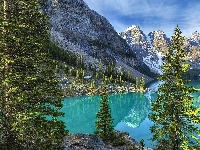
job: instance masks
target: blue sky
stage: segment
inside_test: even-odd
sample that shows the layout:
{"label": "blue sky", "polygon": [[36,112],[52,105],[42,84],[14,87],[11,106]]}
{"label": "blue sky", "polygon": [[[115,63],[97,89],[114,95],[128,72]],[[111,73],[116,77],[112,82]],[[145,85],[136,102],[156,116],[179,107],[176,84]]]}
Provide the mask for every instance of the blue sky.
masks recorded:
{"label": "blue sky", "polygon": [[136,25],[140,27],[140,28],[146,35],[150,32],[154,30],[159,30],[159,29],[163,30],[168,37],[171,37],[177,24],[181,30],[183,35],[187,37],[191,35],[192,32],[196,31],[200,32],[200,0],[84,0],[90,8],[94,10],[106,18],[113,26],[117,32],[122,32],[127,28],[132,25]]}

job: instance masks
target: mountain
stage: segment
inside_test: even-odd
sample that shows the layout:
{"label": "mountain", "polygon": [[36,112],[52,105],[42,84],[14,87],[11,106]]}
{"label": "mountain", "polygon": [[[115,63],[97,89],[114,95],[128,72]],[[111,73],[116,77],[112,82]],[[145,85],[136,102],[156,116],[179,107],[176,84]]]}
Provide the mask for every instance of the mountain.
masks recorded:
{"label": "mountain", "polygon": [[190,44],[188,45],[200,47],[200,34],[196,31],[192,33],[190,37],[187,38],[188,43]]}
{"label": "mountain", "polygon": [[[126,40],[126,41],[132,49],[132,50],[140,60],[143,59],[143,62],[148,66],[149,66],[150,70],[156,73],[160,74],[161,72],[159,68],[159,66],[163,64],[162,57],[167,53],[169,45],[170,45],[170,38],[168,38],[162,30],[154,31],[150,32],[147,37],[143,32],[138,26],[132,25],[133,26],[127,28],[124,32],[119,33],[119,34],[122,38]],[[184,46],[186,47],[188,53],[187,57],[187,61],[190,65],[189,76],[192,76],[192,74],[197,77],[200,73],[200,34],[196,31],[190,35],[192,36],[187,37],[184,42]]]}
{"label": "mountain", "polygon": [[186,40],[185,45],[186,45],[188,50],[188,54],[187,58],[191,66],[189,67],[192,68],[200,69],[200,34],[196,31],[192,33],[191,36],[189,36]]}
{"label": "mountain", "polygon": [[165,55],[168,49],[170,42],[170,38],[167,38],[165,34],[164,35],[164,31],[160,30],[156,31],[153,31],[148,34],[149,38],[150,38],[151,44],[155,50],[156,50],[160,53],[162,54],[160,55]]}
{"label": "mountain", "polygon": [[130,47],[123,38],[120,37],[108,20],[93,10],[90,9],[86,3],[82,0],[46,0],[47,4],[43,7],[43,11],[47,13],[50,17],[49,21],[51,26],[51,36],[52,40],[57,41],[60,46],[66,50],[69,50],[83,57],[84,62],[88,65],[96,66],[98,68],[100,60],[101,59],[105,65],[112,61],[117,67],[122,66],[123,69],[130,71],[132,77],[139,77],[144,76],[148,82],[153,79],[148,76],[153,76],[148,67],[140,58],[136,56],[134,51]]}
{"label": "mountain", "polygon": [[[144,34],[142,30],[140,30],[139,26],[132,25],[132,26],[127,28],[124,32],[119,33],[119,34],[122,38],[126,40],[126,41],[129,45],[134,53],[135,53],[137,58],[140,60],[141,60],[150,68],[152,72],[156,73],[160,73],[159,66],[160,64],[161,66],[160,56],[158,53],[151,44],[148,40],[146,35]],[[152,33],[151,40],[151,41],[154,40],[152,39],[153,35]]]}

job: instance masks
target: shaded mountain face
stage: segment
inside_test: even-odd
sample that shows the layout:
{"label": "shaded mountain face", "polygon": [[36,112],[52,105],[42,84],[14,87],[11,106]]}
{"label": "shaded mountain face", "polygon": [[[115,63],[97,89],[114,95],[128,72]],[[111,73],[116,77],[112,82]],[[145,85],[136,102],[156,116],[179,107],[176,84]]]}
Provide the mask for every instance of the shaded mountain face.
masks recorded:
{"label": "shaded mountain face", "polygon": [[157,54],[158,52],[151,46],[150,41],[148,41],[147,37],[139,27],[134,25],[128,28],[123,32],[119,33],[119,34],[122,38],[126,40],[126,41],[129,45],[134,53],[135,53],[137,58],[140,60],[141,60],[150,68],[152,72],[156,73],[160,73],[159,66],[160,62],[159,58],[160,59],[159,55]]}
{"label": "shaded mountain face", "polygon": [[98,68],[100,60],[101,58],[104,64],[108,64],[109,62],[113,62],[117,66],[121,66],[126,70],[130,70],[130,72],[133,77],[137,76],[139,77],[144,76],[148,80],[152,80],[152,79],[144,75],[147,71],[149,74],[149,69],[146,64],[141,61],[140,57],[136,57],[135,53],[126,42],[123,38],[121,38],[110,23],[105,18],[89,8],[86,3],[82,0],[46,0],[46,4],[43,9],[50,17],[51,33],[51,38],[59,43],[60,46],[77,54],[83,56],[84,63],[94,65]]}
{"label": "shaded mountain face", "polygon": [[[163,63],[162,58],[167,53],[169,45],[170,45],[170,38],[166,37],[166,36],[162,30],[154,31],[150,32],[147,37],[139,27],[133,25],[125,30],[125,31],[119,34],[122,38],[126,40],[126,41],[132,49],[133,53],[134,51],[136,55],[139,59],[143,59],[143,61],[153,72],[158,73],[160,74],[161,72],[159,68]],[[190,69],[200,69],[200,36],[199,34],[196,30],[195,32],[191,34],[191,36],[187,38],[184,42],[184,44],[186,48],[188,53],[187,58],[187,63],[191,64]],[[195,71],[197,74],[200,73],[200,71]]]}
{"label": "shaded mountain face", "polygon": [[149,53],[153,54],[153,50],[152,50],[151,46],[147,40],[147,38],[145,34],[140,29],[138,26],[132,26],[128,28],[123,32],[118,34],[122,37],[122,38],[126,40],[126,41],[130,46],[131,47],[133,52],[136,53],[138,58],[144,57],[148,55],[148,53]]}

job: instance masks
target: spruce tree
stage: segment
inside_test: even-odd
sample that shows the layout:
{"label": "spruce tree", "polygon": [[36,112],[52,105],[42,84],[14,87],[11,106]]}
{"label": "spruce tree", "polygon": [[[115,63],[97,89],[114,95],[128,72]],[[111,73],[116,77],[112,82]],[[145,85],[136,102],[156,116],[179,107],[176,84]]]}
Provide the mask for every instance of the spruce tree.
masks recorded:
{"label": "spruce tree", "polygon": [[158,143],[157,149],[162,150],[162,149],[181,150],[185,150],[189,149],[194,150],[199,148],[199,140],[196,135],[200,135],[200,130],[195,125],[200,124],[200,116],[199,109],[193,106],[193,97],[190,95],[196,90],[194,87],[186,86],[186,84],[189,81],[184,80],[184,74],[188,69],[189,65],[186,62],[186,50],[183,44],[185,38],[181,36],[181,32],[177,25],[174,35],[172,37],[171,44],[168,50],[168,52],[164,58],[165,63],[161,68],[163,74],[158,77],[158,80],[164,82],[159,88],[157,92],[158,96],[156,100],[152,102],[152,111],[149,115],[150,120],[151,120],[155,123],[150,129],[153,134],[152,140],[155,141],[155,139]]}
{"label": "spruce tree", "polygon": [[[57,117],[64,115],[59,110],[62,106],[61,102],[62,100],[62,92],[57,88],[58,84],[58,80],[53,69],[55,66],[55,62],[49,59],[49,57],[45,52],[45,43],[50,42],[50,37],[48,31],[47,15],[41,12],[41,5],[38,0],[0,0],[1,4],[0,8],[0,150],[27,149],[59,149],[61,143],[66,133],[64,122],[57,120]],[[51,119],[47,120],[46,117],[50,115]]]}
{"label": "spruce tree", "polygon": [[136,75],[135,80],[136,83],[135,84],[135,89],[138,90],[138,85],[139,87],[138,81],[138,77]]}
{"label": "spruce tree", "polygon": [[141,92],[145,90],[145,78],[143,77],[141,77],[140,82],[140,90]]}
{"label": "spruce tree", "polygon": [[100,59],[99,64],[99,73],[101,77],[103,73],[103,66],[102,59]]}
{"label": "spruce tree", "polygon": [[109,99],[108,96],[108,92],[106,88],[107,87],[103,87],[103,89],[101,95],[100,109],[98,113],[96,114],[96,118],[98,118],[100,119],[95,122],[96,129],[94,133],[98,135],[102,138],[103,141],[111,142],[114,134],[113,119],[111,115],[111,111],[110,107],[108,103]]}

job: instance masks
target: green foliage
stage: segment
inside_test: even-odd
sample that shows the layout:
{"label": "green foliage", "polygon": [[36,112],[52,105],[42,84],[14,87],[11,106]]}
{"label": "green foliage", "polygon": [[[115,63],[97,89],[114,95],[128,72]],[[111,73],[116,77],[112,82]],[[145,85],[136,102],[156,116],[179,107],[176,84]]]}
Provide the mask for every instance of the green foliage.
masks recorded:
{"label": "green foliage", "polygon": [[105,69],[104,74],[105,75],[109,77],[112,76],[110,75],[116,76],[115,73],[116,75],[115,70],[114,63],[113,62],[111,63],[109,62]]}
{"label": "green foliage", "polygon": [[188,69],[189,65],[185,63],[186,61],[186,50],[183,45],[184,37],[181,36],[181,32],[178,26],[175,30],[174,36],[172,36],[171,44],[168,51],[167,55],[164,57],[165,63],[161,68],[163,73],[158,79],[160,81],[164,81],[164,83],[159,87],[158,92],[158,96],[156,100],[152,102],[152,111],[149,115],[150,120],[151,120],[155,123],[150,129],[153,134],[153,141],[157,140],[158,144],[157,149],[161,150],[162,149],[171,149],[182,150],[189,149],[198,150],[194,147],[199,144],[199,139],[197,139],[197,135],[200,135],[200,130],[194,126],[200,123],[200,112],[199,108],[194,108],[193,103],[193,97],[190,95],[196,90],[192,87],[189,87],[185,85],[188,81],[183,80],[184,74]]}
{"label": "green foliage", "polygon": [[100,58],[99,71],[100,75],[102,75],[103,71],[103,67],[102,60]]}
{"label": "green foliage", "polygon": [[127,144],[126,139],[125,138],[120,136],[121,135],[116,135],[118,134],[114,132],[114,133],[111,140],[113,141],[111,141],[113,146],[121,146]]}
{"label": "green foliage", "polygon": [[100,119],[95,122],[96,129],[94,133],[98,135],[102,138],[103,141],[107,141],[107,142],[111,140],[114,134],[114,128],[112,124],[113,124],[113,119],[111,115],[111,110],[108,103],[109,99],[108,97],[108,93],[106,88],[103,88],[101,96],[102,96],[102,98],[100,104],[100,109],[98,113],[96,114],[96,118],[98,118]]}
{"label": "green foliage", "polygon": [[44,44],[46,48],[45,47],[45,52],[49,54],[52,59],[62,62],[64,62],[69,65],[72,66],[77,66],[77,62],[79,66],[80,65],[84,66],[83,65],[82,62],[79,58],[78,59],[76,55],[69,51],[62,49],[64,48],[58,47],[58,43],[54,41],[49,43],[48,42],[44,43]]}
{"label": "green foliage", "polygon": [[142,150],[144,150],[144,146],[145,146],[143,138],[140,142],[140,147],[141,145]]}
{"label": "green foliage", "polygon": [[[62,92],[57,87],[59,83],[54,71],[56,64],[45,52],[48,44],[50,44],[50,40],[48,32],[47,16],[38,11],[40,6],[39,2],[36,0],[29,0],[11,1],[6,0],[1,1],[0,18],[0,99],[0,150],[23,149],[29,149],[27,150],[36,149],[59,149],[64,136],[69,132],[65,130],[64,122],[56,120],[58,117],[65,115],[58,110],[62,107]],[[45,116],[52,116],[52,120],[46,120]]]}
{"label": "green foliage", "polygon": [[90,88],[94,88],[95,87],[94,82],[94,80],[90,80]]}
{"label": "green foliage", "polygon": [[138,81],[138,77],[136,77],[135,79],[136,85],[135,83],[136,86],[136,88],[137,90],[139,86]]}
{"label": "green foliage", "polygon": [[141,77],[140,82],[140,91],[144,91],[145,89],[145,78],[143,77]]}
{"label": "green foliage", "polygon": [[132,83],[135,83],[135,79],[133,79],[130,73],[130,71],[122,70],[122,68],[115,67],[115,65],[112,61],[112,63],[109,62],[106,66],[107,67],[103,67],[103,64],[101,58],[100,60],[99,69],[97,69],[95,65],[93,66],[90,64],[89,63],[88,69],[93,71],[92,72],[93,77],[100,79],[104,79],[102,80],[108,83],[122,83],[124,81]]}
{"label": "green foliage", "polygon": [[101,95],[102,97],[100,104],[100,109],[98,113],[96,114],[96,118],[98,118],[100,119],[95,122],[96,130],[95,129],[94,133],[100,136],[104,142],[106,142],[110,143],[114,146],[120,146],[126,144],[126,141],[124,137],[122,137],[115,132],[114,133],[113,120],[114,120],[111,115],[111,111],[110,107],[108,103],[109,99],[108,96],[108,92],[106,88],[104,87],[103,87]]}
{"label": "green foliage", "polygon": [[84,68],[85,67],[84,64],[82,56],[78,56],[77,62],[76,65],[77,68]]}

